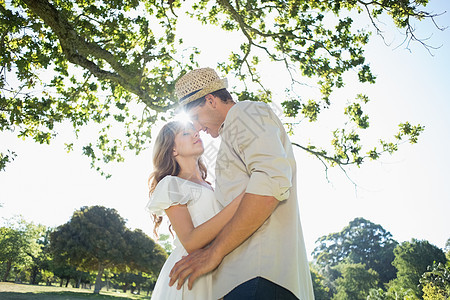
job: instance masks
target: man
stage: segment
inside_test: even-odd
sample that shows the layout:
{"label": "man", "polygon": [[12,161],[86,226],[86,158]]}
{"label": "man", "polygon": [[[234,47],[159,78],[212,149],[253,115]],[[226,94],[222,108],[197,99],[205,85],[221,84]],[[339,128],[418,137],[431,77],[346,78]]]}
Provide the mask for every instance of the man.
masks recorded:
{"label": "man", "polygon": [[181,287],[187,278],[190,289],[197,277],[214,270],[213,285],[214,299],[291,299],[310,300],[314,298],[310,274],[300,221],[296,185],[296,165],[291,144],[280,120],[265,103],[246,101],[235,103],[227,90],[227,80],[219,78],[214,69],[204,68],[191,71],[178,80],[175,87],[181,105],[189,115],[197,130],[202,130],[214,137],[222,136],[216,163],[216,197],[223,207],[245,190],[245,194],[235,215],[209,247],[194,252],[177,263],[172,270],[170,285],[178,281],[177,286]]}

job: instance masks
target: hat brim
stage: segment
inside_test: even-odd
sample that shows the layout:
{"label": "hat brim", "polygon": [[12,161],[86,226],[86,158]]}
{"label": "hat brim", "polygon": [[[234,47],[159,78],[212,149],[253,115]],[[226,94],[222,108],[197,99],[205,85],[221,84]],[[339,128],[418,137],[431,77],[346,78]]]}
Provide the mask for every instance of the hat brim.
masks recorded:
{"label": "hat brim", "polygon": [[226,78],[224,78],[212,82],[194,94],[183,100],[179,102],[179,106],[181,107],[187,104],[207,95],[211,93],[219,90],[228,88],[228,82]]}

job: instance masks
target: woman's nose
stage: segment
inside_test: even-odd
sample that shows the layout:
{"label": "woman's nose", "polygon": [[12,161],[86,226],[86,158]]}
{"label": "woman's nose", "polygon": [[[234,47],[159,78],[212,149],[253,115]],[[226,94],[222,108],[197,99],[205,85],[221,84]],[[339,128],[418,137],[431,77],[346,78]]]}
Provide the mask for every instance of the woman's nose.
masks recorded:
{"label": "woman's nose", "polygon": [[199,136],[199,131],[196,129],[194,133],[194,138],[198,138]]}

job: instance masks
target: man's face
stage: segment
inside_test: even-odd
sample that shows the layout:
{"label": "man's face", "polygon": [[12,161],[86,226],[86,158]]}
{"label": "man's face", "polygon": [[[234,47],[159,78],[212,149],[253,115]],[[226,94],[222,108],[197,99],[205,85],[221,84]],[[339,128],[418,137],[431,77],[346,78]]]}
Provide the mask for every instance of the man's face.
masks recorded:
{"label": "man's face", "polygon": [[[196,130],[205,132],[211,136],[211,137],[215,138],[219,136],[219,130],[224,120],[223,120],[215,106],[211,104],[211,102],[207,100],[203,106],[198,106],[190,109],[187,113],[194,126]],[[215,100],[221,101],[218,97]]]}

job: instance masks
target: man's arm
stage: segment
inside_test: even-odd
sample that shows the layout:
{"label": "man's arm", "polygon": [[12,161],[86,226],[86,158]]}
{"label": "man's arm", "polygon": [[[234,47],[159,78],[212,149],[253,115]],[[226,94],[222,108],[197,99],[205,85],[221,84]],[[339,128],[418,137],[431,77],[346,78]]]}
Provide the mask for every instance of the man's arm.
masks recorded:
{"label": "man's arm", "polygon": [[170,274],[171,279],[169,285],[171,286],[178,280],[177,288],[180,289],[188,276],[190,276],[188,280],[188,288],[191,289],[194,282],[198,277],[215,269],[221,262],[225,256],[236,248],[241,244],[257,230],[273,212],[277,206],[279,202],[275,197],[269,196],[264,196],[246,193],[243,198],[237,211],[233,218],[227,224],[208,248],[198,250],[185,257],[174,266]]}

